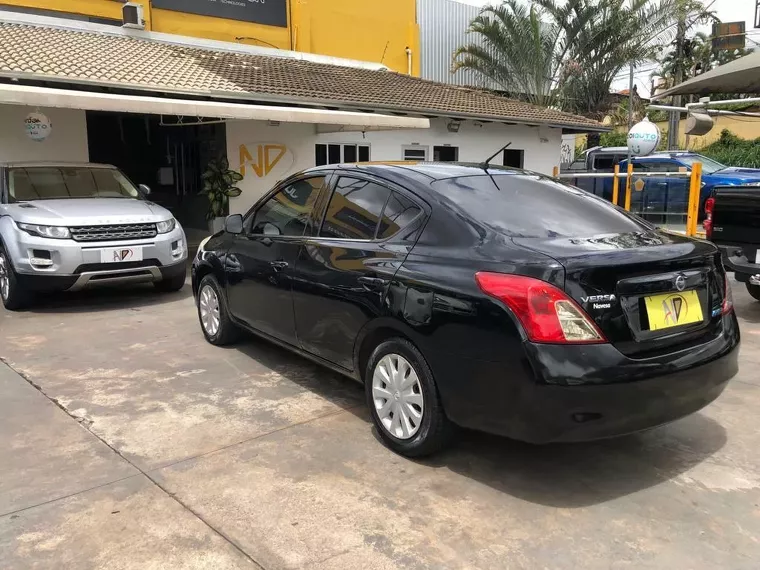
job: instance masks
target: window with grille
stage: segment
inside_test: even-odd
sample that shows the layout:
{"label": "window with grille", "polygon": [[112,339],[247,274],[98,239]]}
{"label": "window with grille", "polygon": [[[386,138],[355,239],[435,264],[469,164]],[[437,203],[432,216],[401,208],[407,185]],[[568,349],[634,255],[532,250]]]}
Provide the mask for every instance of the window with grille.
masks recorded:
{"label": "window with grille", "polygon": [[315,147],[315,166],[321,166],[331,164],[347,163],[366,162],[370,161],[370,145],[347,144],[331,143],[329,144],[317,144]]}

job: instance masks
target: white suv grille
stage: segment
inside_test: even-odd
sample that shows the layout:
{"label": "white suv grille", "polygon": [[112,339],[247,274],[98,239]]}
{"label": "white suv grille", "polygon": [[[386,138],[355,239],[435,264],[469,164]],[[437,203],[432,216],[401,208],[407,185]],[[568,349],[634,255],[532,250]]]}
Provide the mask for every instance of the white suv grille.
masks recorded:
{"label": "white suv grille", "polygon": [[88,226],[70,227],[71,236],[75,241],[82,242],[112,241],[142,239],[157,237],[156,224],[148,223],[150,224],[128,224],[118,225]]}

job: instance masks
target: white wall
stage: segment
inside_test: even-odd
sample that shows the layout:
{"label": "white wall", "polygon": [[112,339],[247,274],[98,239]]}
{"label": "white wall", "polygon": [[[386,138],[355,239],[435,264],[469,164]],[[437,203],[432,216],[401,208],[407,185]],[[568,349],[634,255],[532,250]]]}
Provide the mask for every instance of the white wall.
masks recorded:
{"label": "white wall", "polygon": [[[245,179],[239,184],[244,194],[239,198],[231,200],[232,213],[243,213],[262,195],[274,186],[277,181],[295,172],[315,165],[315,143],[346,143],[371,145],[371,161],[400,161],[403,157],[402,146],[416,144],[428,147],[428,159],[433,159],[433,147],[448,144],[459,148],[459,160],[463,162],[481,162],[511,141],[511,149],[524,150],[524,168],[550,175],[554,167],[559,165],[562,139],[561,129],[530,127],[521,125],[479,124],[469,121],[461,123],[459,133],[448,132],[446,120],[432,120],[430,130],[402,130],[361,133],[357,132],[319,133],[315,125],[283,124],[271,127],[268,123],[253,121],[235,121],[227,123],[227,145],[231,168],[240,170],[240,148],[243,144],[258,165],[258,147],[269,145],[271,159],[275,158],[282,152],[273,145],[284,145],[287,149],[268,174],[261,170],[262,177],[247,165]],[[494,159],[493,164],[502,165],[501,156]]]}
{"label": "white wall", "polygon": [[[51,108],[39,108],[11,105],[0,105],[0,162],[7,161],[64,161],[87,162],[89,158],[87,137],[86,116],[85,111]],[[44,141],[38,142],[31,139],[26,133],[24,121],[28,114],[36,111],[43,113],[49,118],[52,128],[50,136]]]}

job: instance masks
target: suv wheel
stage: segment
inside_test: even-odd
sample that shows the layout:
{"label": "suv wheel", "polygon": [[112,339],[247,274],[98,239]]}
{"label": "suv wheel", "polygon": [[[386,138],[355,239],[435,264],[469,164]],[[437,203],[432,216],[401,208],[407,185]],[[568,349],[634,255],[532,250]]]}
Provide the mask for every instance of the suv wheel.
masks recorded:
{"label": "suv wheel", "polygon": [[16,274],[8,257],[4,249],[0,245],[0,297],[6,309],[13,311],[25,308],[31,300],[30,294],[22,289],[17,280]]}
{"label": "suv wheel", "polygon": [[759,301],[760,301],[760,286],[747,283],[747,289],[750,295],[755,299]]}
{"label": "suv wheel", "polygon": [[372,418],[382,439],[394,451],[407,457],[418,457],[434,453],[447,445],[453,432],[453,426],[445,415],[431,370],[417,348],[405,339],[395,338],[381,343],[371,355],[364,378],[366,395]]}
{"label": "suv wheel", "polygon": [[240,329],[231,321],[217,279],[212,275],[206,275],[201,281],[198,289],[197,304],[199,319],[203,333],[209,343],[220,346],[232,343],[239,337]]}

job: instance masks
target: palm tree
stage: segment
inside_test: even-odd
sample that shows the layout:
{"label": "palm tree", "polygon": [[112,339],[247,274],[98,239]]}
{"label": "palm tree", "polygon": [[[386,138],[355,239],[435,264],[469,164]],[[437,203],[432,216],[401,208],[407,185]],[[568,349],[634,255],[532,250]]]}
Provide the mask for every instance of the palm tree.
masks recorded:
{"label": "palm tree", "polygon": [[559,27],[550,22],[542,22],[539,11],[533,6],[528,8],[516,0],[505,0],[501,6],[486,6],[471,23],[467,33],[480,35],[482,42],[460,47],[454,54],[453,72],[459,69],[468,69],[495,83],[504,90],[521,99],[542,106],[549,106],[555,103],[553,83],[556,79],[560,63],[557,54]]}
{"label": "palm tree", "polygon": [[699,4],[701,0],[534,0],[529,9],[516,0],[506,0],[501,6],[485,8],[470,26],[470,32],[480,34],[484,41],[484,48],[474,44],[461,47],[454,55],[454,67],[471,69],[494,81],[507,91],[537,104],[552,104],[570,112],[601,120],[611,105],[610,86],[623,69],[655,58],[661,46],[673,37],[680,6],[685,3]]}

